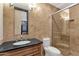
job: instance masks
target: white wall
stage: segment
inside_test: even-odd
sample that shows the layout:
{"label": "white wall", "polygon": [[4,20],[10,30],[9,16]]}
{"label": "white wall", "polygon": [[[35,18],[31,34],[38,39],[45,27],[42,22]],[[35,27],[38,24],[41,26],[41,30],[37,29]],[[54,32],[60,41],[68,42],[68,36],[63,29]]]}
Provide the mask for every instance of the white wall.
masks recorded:
{"label": "white wall", "polygon": [[3,4],[0,3],[0,44],[3,39]]}

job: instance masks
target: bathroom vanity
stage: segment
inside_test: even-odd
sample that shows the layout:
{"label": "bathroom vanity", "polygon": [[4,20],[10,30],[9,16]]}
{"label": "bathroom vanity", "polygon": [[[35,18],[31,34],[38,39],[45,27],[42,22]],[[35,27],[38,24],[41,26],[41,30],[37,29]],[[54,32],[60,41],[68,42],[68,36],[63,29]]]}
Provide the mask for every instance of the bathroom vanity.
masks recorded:
{"label": "bathroom vanity", "polygon": [[[43,54],[42,41],[41,41],[37,39],[33,38],[34,39],[26,39],[32,42],[29,42],[31,43],[20,45],[14,45],[12,44],[16,42],[17,41],[12,41],[6,42],[1,45],[0,46],[0,56],[42,56]],[[21,40],[20,39],[20,41],[21,41]],[[22,39],[22,41],[23,41],[23,40]],[[24,39],[24,41],[25,41],[25,40]]]}

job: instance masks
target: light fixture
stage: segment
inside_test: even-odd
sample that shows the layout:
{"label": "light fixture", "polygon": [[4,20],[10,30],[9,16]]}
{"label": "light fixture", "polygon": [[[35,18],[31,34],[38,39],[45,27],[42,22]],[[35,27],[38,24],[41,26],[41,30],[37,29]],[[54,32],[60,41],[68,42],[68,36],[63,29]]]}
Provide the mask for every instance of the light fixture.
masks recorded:
{"label": "light fixture", "polygon": [[61,17],[65,20],[69,20],[69,9],[67,9],[65,10],[60,13]]}
{"label": "light fixture", "polygon": [[13,6],[13,3],[10,3],[10,6]]}
{"label": "light fixture", "polygon": [[37,7],[36,3],[29,3],[28,5],[30,10],[36,8]]}

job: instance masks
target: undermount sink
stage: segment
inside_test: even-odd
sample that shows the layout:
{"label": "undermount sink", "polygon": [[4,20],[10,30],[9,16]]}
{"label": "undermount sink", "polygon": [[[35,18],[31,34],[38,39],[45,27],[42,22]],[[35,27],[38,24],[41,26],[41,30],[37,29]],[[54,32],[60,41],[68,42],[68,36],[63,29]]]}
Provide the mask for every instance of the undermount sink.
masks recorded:
{"label": "undermount sink", "polygon": [[20,41],[13,43],[13,45],[22,45],[30,43],[32,41]]}

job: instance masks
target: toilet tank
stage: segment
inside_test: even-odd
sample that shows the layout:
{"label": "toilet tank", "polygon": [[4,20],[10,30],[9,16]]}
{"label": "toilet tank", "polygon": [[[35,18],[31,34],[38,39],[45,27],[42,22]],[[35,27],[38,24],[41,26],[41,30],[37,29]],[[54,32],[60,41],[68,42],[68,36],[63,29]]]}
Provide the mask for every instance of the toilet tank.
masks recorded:
{"label": "toilet tank", "polygon": [[46,47],[51,45],[50,38],[43,38],[43,46]]}

